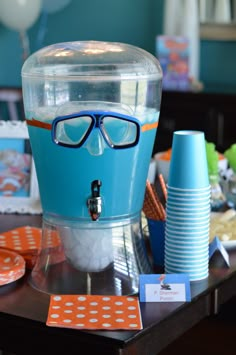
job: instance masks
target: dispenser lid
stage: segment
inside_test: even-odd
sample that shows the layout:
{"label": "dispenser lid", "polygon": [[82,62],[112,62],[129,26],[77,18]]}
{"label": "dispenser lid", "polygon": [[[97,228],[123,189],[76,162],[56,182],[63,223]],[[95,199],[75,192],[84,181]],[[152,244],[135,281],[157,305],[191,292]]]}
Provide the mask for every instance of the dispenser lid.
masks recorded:
{"label": "dispenser lid", "polygon": [[22,69],[22,78],[44,78],[48,80],[84,80],[88,81],[97,80],[135,80],[139,79],[154,80],[160,80],[162,77],[162,71],[158,60],[153,55],[142,49],[132,45],[122,43],[93,41],[82,41],[78,42],[67,42],[54,44],[43,48],[31,55],[25,62]]}

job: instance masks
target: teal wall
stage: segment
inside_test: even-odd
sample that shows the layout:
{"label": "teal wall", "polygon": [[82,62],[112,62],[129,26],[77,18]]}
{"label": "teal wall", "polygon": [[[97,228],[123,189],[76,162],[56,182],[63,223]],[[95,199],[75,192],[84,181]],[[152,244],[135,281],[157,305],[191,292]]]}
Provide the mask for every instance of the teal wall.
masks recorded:
{"label": "teal wall", "polygon": [[[136,45],[154,54],[155,54],[155,36],[162,33],[163,9],[163,0],[87,0],[82,2],[81,0],[71,0],[70,5],[60,11],[48,15],[47,18],[41,17],[28,32],[30,41],[31,53],[42,47],[53,43],[66,41],[91,40],[118,41]],[[201,41],[200,79],[205,83],[207,90],[220,91],[232,91],[236,92],[236,72],[235,68],[236,58],[236,42],[205,41]],[[0,24],[0,86],[21,86],[22,51],[21,44],[18,33],[7,28]],[[42,34],[44,38],[43,42],[38,39]]]}
{"label": "teal wall", "polygon": [[205,86],[206,91],[210,91],[227,93],[236,93],[236,41],[205,41],[201,40],[200,65],[200,77],[203,82]]}

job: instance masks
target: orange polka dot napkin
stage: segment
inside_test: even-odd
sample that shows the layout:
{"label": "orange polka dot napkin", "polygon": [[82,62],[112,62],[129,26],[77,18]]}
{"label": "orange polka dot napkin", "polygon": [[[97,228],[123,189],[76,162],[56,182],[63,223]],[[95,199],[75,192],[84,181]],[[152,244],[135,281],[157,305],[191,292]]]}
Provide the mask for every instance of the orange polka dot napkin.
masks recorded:
{"label": "orange polka dot napkin", "polygon": [[120,329],[127,330],[138,330],[142,329],[142,323],[138,297],[130,296],[113,296],[91,295],[51,295],[48,315],[46,323],[48,326],[78,329],[105,330],[116,330]]}

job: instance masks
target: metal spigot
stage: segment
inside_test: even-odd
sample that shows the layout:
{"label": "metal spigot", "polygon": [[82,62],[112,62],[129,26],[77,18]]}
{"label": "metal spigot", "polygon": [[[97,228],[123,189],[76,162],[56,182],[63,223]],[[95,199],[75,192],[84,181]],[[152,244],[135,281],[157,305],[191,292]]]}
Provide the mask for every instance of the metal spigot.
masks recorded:
{"label": "metal spigot", "polygon": [[94,221],[98,220],[102,211],[102,200],[100,194],[100,187],[102,186],[102,182],[99,180],[93,180],[91,184],[91,197],[87,199],[87,204],[91,218]]}

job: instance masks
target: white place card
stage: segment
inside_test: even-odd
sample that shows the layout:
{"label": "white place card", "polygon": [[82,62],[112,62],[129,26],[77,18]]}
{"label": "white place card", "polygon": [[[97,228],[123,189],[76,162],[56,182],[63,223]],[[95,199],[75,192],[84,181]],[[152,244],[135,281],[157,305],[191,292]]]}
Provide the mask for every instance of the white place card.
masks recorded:
{"label": "white place card", "polygon": [[214,254],[218,251],[220,253],[224,260],[227,266],[230,267],[229,255],[225,248],[218,237],[216,236],[209,245],[209,259],[211,259]]}
{"label": "white place card", "polygon": [[191,301],[191,296],[189,276],[186,274],[142,274],[139,278],[139,294],[140,302],[187,302]]}

